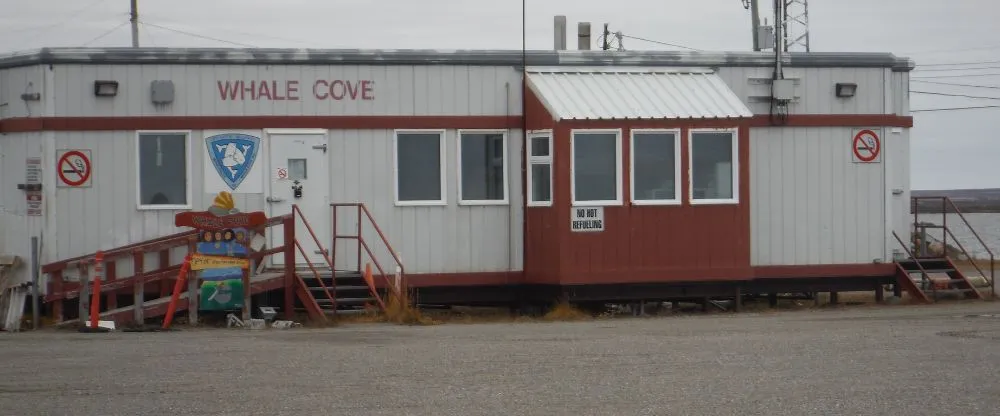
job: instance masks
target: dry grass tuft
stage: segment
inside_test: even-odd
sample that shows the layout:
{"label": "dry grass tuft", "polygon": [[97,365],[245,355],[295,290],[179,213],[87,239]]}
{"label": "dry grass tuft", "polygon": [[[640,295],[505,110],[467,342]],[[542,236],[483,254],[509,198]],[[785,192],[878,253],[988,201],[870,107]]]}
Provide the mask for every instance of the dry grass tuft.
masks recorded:
{"label": "dry grass tuft", "polygon": [[593,316],[575,307],[564,299],[554,305],[542,318],[544,321],[574,321],[589,320],[593,319]]}
{"label": "dry grass tuft", "polygon": [[342,315],[338,317],[338,321],[342,323],[392,323],[406,325],[431,325],[439,323],[429,317],[423,316],[420,310],[414,307],[410,298],[411,294],[404,291],[400,295],[396,295],[394,291],[390,291],[384,300],[386,308],[383,314],[376,305],[366,305],[364,312],[348,315]]}
{"label": "dry grass tuft", "polygon": [[386,307],[385,316],[387,322],[399,324],[412,325],[430,325],[435,323],[432,319],[422,316],[420,310],[414,307],[410,299],[411,294],[405,290],[398,292],[390,290],[388,295],[384,301]]}

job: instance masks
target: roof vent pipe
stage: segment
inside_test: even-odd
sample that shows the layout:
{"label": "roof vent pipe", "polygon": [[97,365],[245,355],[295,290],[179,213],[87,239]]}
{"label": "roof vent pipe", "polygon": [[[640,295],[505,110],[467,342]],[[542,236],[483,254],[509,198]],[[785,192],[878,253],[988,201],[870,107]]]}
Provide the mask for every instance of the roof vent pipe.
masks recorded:
{"label": "roof vent pipe", "polygon": [[554,50],[566,50],[567,46],[567,21],[566,16],[562,15],[554,16]]}
{"label": "roof vent pipe", "polygon": [[591,42],[591,26],[590,22],[578,22],[578,50],[590,50]]}

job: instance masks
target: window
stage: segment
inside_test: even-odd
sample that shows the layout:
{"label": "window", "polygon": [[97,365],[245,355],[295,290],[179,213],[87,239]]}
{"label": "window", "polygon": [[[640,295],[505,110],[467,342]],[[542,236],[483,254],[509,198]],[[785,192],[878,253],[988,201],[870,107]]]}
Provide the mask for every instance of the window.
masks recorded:
{"label": "window", "polygon": [[190,171],[189,160],[190,152],[187,132],[137,132],[137,196],[139,209],[191,209]]}
{"label": "window", "polygon": [[529,141],[527,146],[528,156],[527,184],[528,188],[528,206],[551,206],[552,202],[552,131],[547,131],[532,133],[529,137]]}
{"label": "window", "polygon": [[307,179],[307,159],[298,158],[296,159],[288,159],[287,164],[288,180],[303,180]]}
{"label": "window", "polygon": [[572,148],[571,169],[573,205],[617,205],[622,203],[621,176],[621,130],[574,130],[572,134]]}
{"label": "window", "polygon": [[630,152],[631,158],[631,193],[633,203],[637,205],[663,205],[680,203],[680,164],[678,159],[680,152],[679,130],[643,130],[637,129],[632,131]]}
{"label": "window", "polygon": [[439,130],[421,131],[396,131],[394,143],[395,181],[395,197],[397,205],[443,205],[447,202],[445,198],[444,167],[444,131]]}
{"label": "window", "polygon": [[467,130],[458,132],[459,168],[459,204],[507,204],[506,154],[507,150],[505,131],[477,131]]}
{"label": "window", "polygon": [[738,163],[736,158],[738,154],[737,130],[733,129],[725,130],[692,130],[689,139],[689,160],[691,172],[690,185],[690,198],[692,204],[705,204],[738,203],[738,194],[736,186],[738,182]]}

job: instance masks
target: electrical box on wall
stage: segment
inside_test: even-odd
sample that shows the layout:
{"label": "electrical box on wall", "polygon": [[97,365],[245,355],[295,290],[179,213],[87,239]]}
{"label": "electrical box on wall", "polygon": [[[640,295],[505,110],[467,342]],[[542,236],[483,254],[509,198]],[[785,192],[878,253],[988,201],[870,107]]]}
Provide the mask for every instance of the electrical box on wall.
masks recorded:
{"label": "electrical box on wall", "polygon": [[794,80],[790,79],[777,79],[772,81],[772,95],[775,100],[784,101],[790,101],[794,99]]}
{"label": "electrical box on wall", "polygon": [[759,26],[758,29],[757,44],[757,48],[761,50],[774,49],[774,32],[772,26]]}
{"label": "electrical box on wall", "polygon": [[171,103],[174,99],[174,85],[172,81],[168,80],[156,80],[151,82],[151,99],[154,104],[166,104]]}

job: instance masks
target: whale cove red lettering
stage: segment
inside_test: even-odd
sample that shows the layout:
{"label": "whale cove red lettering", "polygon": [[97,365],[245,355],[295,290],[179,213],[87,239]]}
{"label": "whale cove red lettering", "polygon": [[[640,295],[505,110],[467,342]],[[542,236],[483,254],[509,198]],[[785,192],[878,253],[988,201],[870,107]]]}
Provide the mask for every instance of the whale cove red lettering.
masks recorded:
{"label": "whale cove red lettering", "polygon": [[299,80],[287,80],[283,81],[271,80],[218,80],[217,85],[220,99],[224,101],[240,101],[249,100],[280,101],[288,100],[292,101],[296,101],[300,100],[299,91]]}
{"label": "whale cove red lettering", "polygon": [[[296,101],[300,100],[300,80],[217,80],[217,87],[220,101]],[[375,99],[375,83],[371,80],[325,79],[318,79],[311,82],[312,96],[315,100],[346,101],[367,101]]]}

